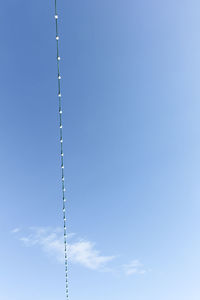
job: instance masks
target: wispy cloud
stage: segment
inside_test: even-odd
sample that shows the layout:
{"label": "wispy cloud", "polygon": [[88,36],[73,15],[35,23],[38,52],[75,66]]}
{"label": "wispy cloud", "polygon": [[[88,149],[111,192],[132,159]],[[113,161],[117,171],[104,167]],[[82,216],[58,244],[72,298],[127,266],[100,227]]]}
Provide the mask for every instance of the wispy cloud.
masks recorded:
{"label": "wispy cloud", "polygon": [[146,270],[145,270],[143,265],[141,264],[139,260],[134,260],[129,263],[130,264],[125,264],[123,267],[125,274],[129,276],[129,275],[140,274],[144,274],[148,271]]}
{"label": "wispy cloud", "polygon": [[95,249],[95,244],[88,241],[83,240],[72,244],[69,247],[69,258],[73,259],[72,260],[72,261],[77,262],[90,269],[99,270],[105,270],[105,268],[108,262],[112,261],[115,257],[116,256],[102,256],[99,251]]}
{"label": "wispy cloud", "polygon": [[13,233],[18,233],[20,230],[20,228],[13,228],[15,229],[11,230],[11,233],[15,234]]}
{"label": "wispy cloud", "polygon": [[[101,252],[95,249],[95,244],[87,240],[79,239],[74,238],[76,234],[70,234],[68,237],[68,251],[69,259],[71,262],[80,264],[85,267],[95,270],[105,270],[107,264],[115,258],[115,256],[104,256],[99,253]],[[39,246],[46,253],[51,256],[55,257],[58,262],[63,262],[64,256],[64,250],[63,237],[62,230],[58,228],[53,230],[48,228],[39,228],[31,228],[31,233],[27,235],[19,237],[19,240],[23,242],[27,246]]]}
{"label": "wispy cloud", "polygon": [[[76,234],[68,234],[68,256],[70,261],[77,264],[81,265],[89,269],[93,270],[104,271],[108,271],[117,274],[133,275],[136,274],[143,274],[147,272],[139,260],[132,260],[129,264],[119,265],[114,267],[109,265],[117,258],[115,255],[102,255],[100,251],[96,249],[96,244],[88,240],[84,239],[77,238]],[[16,236],[25,246],[30,247],[36,246],[41,248],[41,250],[49,256],[55,258],[59,263],[63,263],[64,258],[63,233],[61,228],[55,228],[55,229],[44,227],[33,227],[29,229],[28,233],[22,235],[22,231],[16,228],[11,231],[12,233],[16,234]]]}

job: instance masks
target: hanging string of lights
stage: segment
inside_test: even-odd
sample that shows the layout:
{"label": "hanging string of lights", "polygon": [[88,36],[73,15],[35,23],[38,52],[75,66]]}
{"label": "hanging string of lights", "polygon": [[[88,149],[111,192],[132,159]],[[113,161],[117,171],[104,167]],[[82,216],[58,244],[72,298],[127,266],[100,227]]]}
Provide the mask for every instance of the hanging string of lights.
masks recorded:
{"label": "hanging string of lights", "polygon": [[60,66],[60,62],[61,58],[59,54],[59,42],[58,23],[57,2],[57,0],[55,0],[55,13],[56,33],[57,54],[57,70],[58,86],[58,90],[59,110],[59,117],[60,137],[60,144],[61,154],[60,152],[61,158],[61,169],[62,189],[63,208],[63,212],[64,232],[64,248],[65,268],[65,285],[66,299],[69,299],[68,284],[68,265],[67,244],[67,239],[66,218],[66,202],[65,191],[66,191],[65,187],[64,166],[64,162],[63,141],[63,135],[62,114],[62,110],[61,89],[61,83]]}

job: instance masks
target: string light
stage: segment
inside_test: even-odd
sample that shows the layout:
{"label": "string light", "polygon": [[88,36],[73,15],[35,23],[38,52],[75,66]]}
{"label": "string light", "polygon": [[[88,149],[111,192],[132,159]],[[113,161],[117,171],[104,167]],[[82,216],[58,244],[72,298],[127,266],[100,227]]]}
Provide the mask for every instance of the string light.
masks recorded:
{"label": "string light", "polygon": [[63,208],[64,236],[64,248],[65,268],[65,287],[66,299],[68,300],[69,298],[68,285],[68,264],[67,245],[67,238],[66,217],[66,206],[65,208],[66,203],[66,199],[65,194],[66,190],[65,188],[64,167],[64,163],[63,142],[63,133],[62,116],[62,112],[61,91],[61,87],[60,82],[61,78],[60,71],[60,65],[59,65],[61,58],[59,54],[59,39],[60,41],[58,30],[58,23],[57,4],[57,0],[55,0],[55,13],[54,18],[55,16],[56,29],[56,33],[57,53],[57,68],[58,88],[59,109],[59,120],[60,124],[59,126],[60,130],[60,134],[61,156],[61,163],[62,177],[61,175],[62,185],[63,204]]}

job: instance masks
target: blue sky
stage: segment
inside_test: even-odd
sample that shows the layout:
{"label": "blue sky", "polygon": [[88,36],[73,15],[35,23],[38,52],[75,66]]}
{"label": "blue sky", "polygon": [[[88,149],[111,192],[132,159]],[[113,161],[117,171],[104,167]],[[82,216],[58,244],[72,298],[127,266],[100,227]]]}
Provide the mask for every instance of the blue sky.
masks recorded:
{"label": "blue sky", "polygon": [[[60,28],[62,86],[64,120],[65,169],[67,181],[69,247],[69,277],[70,299],[105,300],[115,299],[138,300],[199,300],[200,252],[199,218],[200,176],[200,90],[199,85],[200,71],[200,5],[198,1],[159,1],[107,0],[63,1],[59,0],[58,5]],[[56,51],[54,13],[54,1],[35,1],[13,0],[2,3],[0,12],[1,22],[1,60],[0,79],[1,85],[0,134],[2,143],[0,149],[1,168],[0,213],[1,238],[0,257],[0,300],[65,299],[64,288],[64,268],[62,260],[62,204],[60,182],[59,139],[56,69]]]}

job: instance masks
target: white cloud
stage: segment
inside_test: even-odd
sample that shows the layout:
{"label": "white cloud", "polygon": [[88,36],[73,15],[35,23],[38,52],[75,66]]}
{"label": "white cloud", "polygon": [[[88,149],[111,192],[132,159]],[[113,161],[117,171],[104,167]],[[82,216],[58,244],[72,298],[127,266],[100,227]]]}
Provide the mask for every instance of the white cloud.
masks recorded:
{"label": "white cloud", "polygon": [[[99,251],[95,249],[95,244],[87,240],[83,240],[71,241],[75,234],[70,234],[68,237],[68,255],[71,262],[80,264],[85,267],[95,270],[105,270],[107,263],[113,260],[116,256],[105,256],[101,255]],[[39,246],[46,253],[51,256],[56,257],[57,261],[62,263],[64,258],[64,250],[63,237],[62,230],[58,228],[59,229],[52,230],[48,228],[31,228],[32,233],[26,236],[20,237],[20,240],[27,246]]]}
{"label": "white cloud", "polygon": [[14,234],[19,232],[20,230],[20,228],[13,228],[15,229],[11,230],[11,234],[12,232]]}
{"label": "white cloud", "polygon": [[129,263],[130,264],[123,265],[123,267],[125,274],[129,276],[129,275],[140,274],[145,274],[147,272],[144,268],[142,264],[141,264],[139,260],[134,260]]}
{"label": "white cloud", "polygon": [[105,267],[108,262],[113,260],[116,256],[102,256],[95,248],[95,244],[94,244],[89,241],[82,240],[82,241],[77,242],[69,246],[69,258],[73,259],[72,260],[72,261],[77,262],[83,265],[88,268],[93,269],[99,270]]}
{"label": "white cloud", "polygon": [[[147,272],[139,260],[133,260],[128,264],[120,265],[113,267],[108,265],[117,257],[112,255],[108,256],[102,255],[98,249],[97,251],[95,244],[85,239],[78,239],[75,234],[68,234],[68,255],[69,261],[83,266],[89,269],[107,272],[110,272],[116,275],[124,274],[128,276],[136,274],[143,274]],[[64,250],[63,235],[63,231],[60,227],[55,229],[44,227],[33,227],[29,229],[29,233],[22,236],[18,234],[17,237],[24,245],[28,247],[32,247],[36,246],[42,248],[40,249],[49,256],[54,258],[60,263],[64,263]],[[16,233],[21,232],[18,228],[12,229],[12,233]]]}

